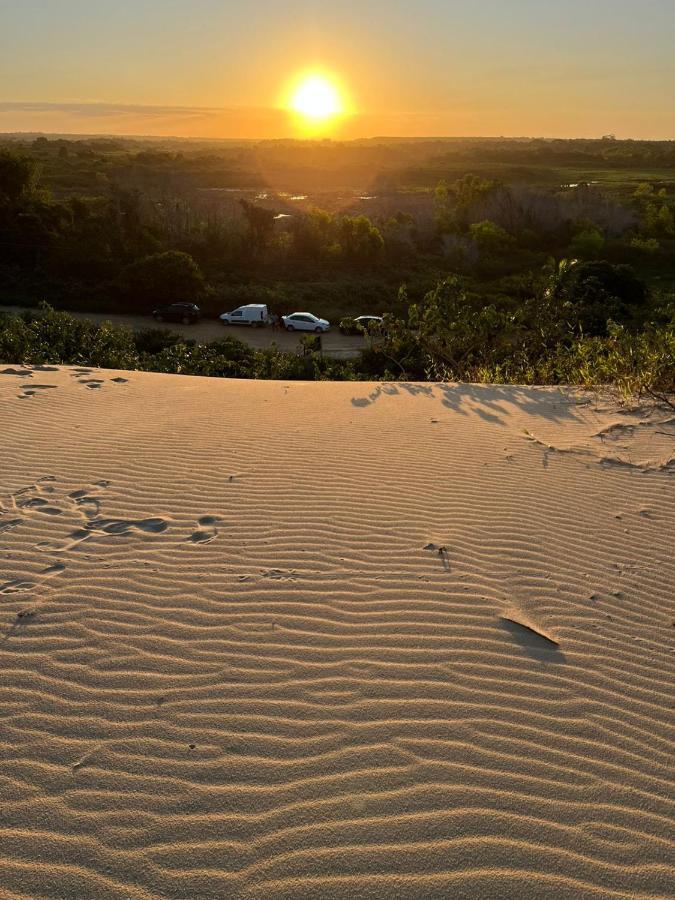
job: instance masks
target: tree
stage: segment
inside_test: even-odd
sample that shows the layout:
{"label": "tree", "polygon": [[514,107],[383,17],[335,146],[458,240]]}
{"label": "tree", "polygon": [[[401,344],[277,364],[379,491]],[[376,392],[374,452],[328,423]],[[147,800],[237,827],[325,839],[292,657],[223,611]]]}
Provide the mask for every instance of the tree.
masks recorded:
{"label": "tree", "polygon": [[340,242],[344,256],[349,260],[357,264],[366,265],[377,261],[382,254],[384,243],[380,230],[364,215],[355,217],[345,217],[340,224]]}
{"label": "tree", "polygon": [[570,243],[570,251],[572,256],[584,259],[597,259],[601,253],[605,244],[605,240],[604,236],[599,228],[591,222],[583,223],[582,224]]}
{"label": "tree", "polygon": [[274,230],[274,223],[275,215],[274,211],[258,206],[242,198],[239,202],[243,210],[247,223],[254,251],[260,253],[265,249]]}
{"label": "tree", "polygon": [[31,192],[37,180],[37,165],[30,159],[7,150],[1,150],[0,155],[0,200],[16,202],[23,196]]}
{"label": "tree", "polygon": [[588,335],[606,335],[608,319],[620,324],[627,324],[639,317],[644,310],[648,299],[647,288],[629,265],[614,265],[605,261],[563,263],[549,285],[548,296],[555,300],[566,303],[577,324]]}
{"label": "tree", "polygon": [[504,252],[515,243],[514,238],[504,229],[490,220],[484,220],[484,221],[472,224],[470,227],[469,232],[472,239],[481,253],[487,255],[497,255]]}
{"label": "tree", "polygon": [[[424,380],[462,380],[501,355],[512,356],[514,346],[523,345],[522,329],[511,314],[498,310],[492,305],[477,307],[469,300],[459,279],[453,276],[442,281],[419,302],[410,305],[405,319],[385,315],[381,341],[364,352],[365,365],[382,362],[393,364],[396,376]],[[406,299],[403,290],[402,302]]]}
{"label": "tree", "polygon": [[649,203],[644,210],[644,229],[647,234],[652,236],[663,235],[668,236],[672,235],[675,228],[675,224],[672,212],[667,204]]}
{"label": "tree", "polygon": [[204,280],[201,270],[190,255],[180,251],[169,251],[147,256],[127,266],[121,273],[119,282],[124,294],[131,299],[146,306],[183,301],[193,301],[198,298],[204,289]]}
{"label": "tree", "polygon": [[330,247],[336,241],[337,224],[333,216],[328,212],[317,209],[313,209],[301,216],[297,216],[293,219],[291,231],[293,244],[292,251],[297,258],[304,260],[318,260],[328,255]]}
{"label": "tree", "polygon": [[387,257],[391,262],[400,264],[413,258],[415,254],[416,225],[414,217],[408,213],[399,211],[385,223],[383,230],[383,238]]}
{"label": "tree", "polygon": [[436,220],[440,233],[458,230],[465,230],[470,222],[472,210],[500,185],[496,182],[492,181],[470,174],[466,174],[450,185],[443,181],[436,187],[435,198]]}

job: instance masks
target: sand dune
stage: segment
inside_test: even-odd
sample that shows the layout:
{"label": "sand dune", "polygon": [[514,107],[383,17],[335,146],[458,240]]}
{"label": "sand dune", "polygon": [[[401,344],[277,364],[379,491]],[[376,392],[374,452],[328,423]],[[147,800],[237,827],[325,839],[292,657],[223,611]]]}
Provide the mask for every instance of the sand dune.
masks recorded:
{"label": "sand dune", "polygon": [[1,897],[136,898],[582,898],[673,897],[673,564],[675,420],[665,410],[620,411],[611,401],[549,388],[246,382],[81,369],[0,365],[0,893]]}

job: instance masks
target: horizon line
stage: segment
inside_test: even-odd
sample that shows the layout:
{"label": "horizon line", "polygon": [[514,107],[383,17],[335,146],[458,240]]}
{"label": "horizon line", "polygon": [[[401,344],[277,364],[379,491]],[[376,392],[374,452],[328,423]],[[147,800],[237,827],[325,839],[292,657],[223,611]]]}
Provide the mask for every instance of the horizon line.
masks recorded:
{"label": "horizon line", "polygon": [[582,141],[596,143],[652,143],[656,144],[675,143],[675,138],[649,138],[608,136],[590,137],[581,136],[565,137],[553,135],[503,135],[495,134],[435,135],[431,134],[412,136],[392,134],[377,134],[361,137],[306,137],[290,136],[268,137],[239,137],[185,136],[170,134],[157,135],[128,132],[67,132],[36,130],[27,131],[0,131],[0,138],[52,138],[60,140],[79,139],[94,139],[141,140],[156,142],[167,140],[186,143],[193,142],[222,143],[321,143],[350,144],[379,141],[422,142],[500,141],[515,142],[535,141],[558,142]]}
{"label": "horizon line", "polygon": [[403,112],[358,110],[335,121],[325,134],[304,134],[298,130],[288,110],[278,106],[172,106],[164,104],[139,104],[104,101],[74,101],[0,100],[0,134],[5,136],[50,135],[77,138],[116,138],[121,139],[229,142],[290,141],[350,143],[360,141],[399,141],[403,142],[481,140],[600,141],[609,134],[615,135],[617,140],[662,143],[675,141],[675,135],[652,134],[639,136],[643,129],[636,129],[638,136],[619,137],[611,122],[605,122],[602,132],[594,134],[582,126],[575,130],[564,128],[568,136],[554,132],[555,123],[549,123],[547,131],[518,127],[518,131],[488,132],[489,123],[463,121],[468,130],[458,133],[447,120],[450,115],[460,127],[464,117],[461,110],[434,110]]}

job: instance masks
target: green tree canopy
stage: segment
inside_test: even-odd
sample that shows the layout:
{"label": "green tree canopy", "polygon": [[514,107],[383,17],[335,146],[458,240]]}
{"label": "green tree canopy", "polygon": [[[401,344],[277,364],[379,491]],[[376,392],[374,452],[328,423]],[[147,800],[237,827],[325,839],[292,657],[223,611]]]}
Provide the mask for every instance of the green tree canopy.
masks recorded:
{"label": "green tree canopy", "polygon": [[384,243],[382,236],[378,228],[364,215],[355,217],[345,217],[340,223],[340,242],[344,256],[356,264],[365,265],[377,261],[382,254]]}
{"label": "green tree canopy", "polygon": [[504,228],[489,220],[485,220],[480,222],[472,224],[469,230],[471,237],[481,253],[492,255],[496,255],[504,252],[515,243],[514,239]]}
{"label": "green tree canopy", "polygon": [[644,283],[629,265],[615,265],[605,261],[591,261],[562,265],[555,276],[550,290],[553,297],[568,303],[579,325],[585,333],[596,335],[607,335],[607,321],[611,320],[619,324],[627,324],[642,312],[648,300],[648,292]]}
{"label": "green tree canopy", "polygon": [[149,255],[128,265],[121,274],[119,281],[123,292],[130,298],[146,306],[179,302],[194,302],[201,294],[204,288],[204,279],[201,271],[197,264],[189,254],[179,251],[168,251],[163,253]]}
{"label": "green tree canopy", "polygon": [[573,256],[588,260],[591,259],[597,259],[603,250],[605,243],[605,239],[603,234],[597,226],[591,222],[580,223],[579,229],[573,238],[570,244],[570,251]]}

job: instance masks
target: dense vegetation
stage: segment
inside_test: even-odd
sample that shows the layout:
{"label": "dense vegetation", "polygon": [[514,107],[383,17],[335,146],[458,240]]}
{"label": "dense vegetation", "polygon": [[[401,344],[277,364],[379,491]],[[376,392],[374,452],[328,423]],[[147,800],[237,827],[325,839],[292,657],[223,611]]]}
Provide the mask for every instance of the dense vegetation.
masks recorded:
{"label": "dense vegetation", "polygon": [[[491,307],[472,311],[458,282],[453,279],[441,283],[419,303],[410,305],[406,318],[386,316],[384,327],[368,336],[368,347],[358,360],[336,361],[323,356],[313,337],[304,338],[302,353],[281,352],[276,346],[258,350],[230,336],[203,345],[158,328],[138,332],[106,323],[98,324],[47,308],[15,314],[0,313],[0,360],[36,365],[55,363],[221,377],[312,380],[433,380],[536,384],[570,384],[590,387],[611,384],[624,398],[648,396],[671,405],[675,384],[675,330],[672,319],[664,325],[651,324],[636,331],[611,322],[606,336],[583,336],[565,324],[572,308],[557,284],[531,309],[515,316],[505,316]],[[530,328],[530,316],[535,315],[540,327]]]}
{"label": "dense vegetation", "polygon": [[373,336],[360,362],[338,363],[309,352],[303,357],[249,348],[232,339],[199,346],[150,332],[139,337],[107,326],[91,326],[56,315],[3,319],[0,331],[0,359],[11,361],[69,362],[203,374],[295,378],[439,378],[536,383],[617,383],[626,391],[672,391],[675,275],[675,143],[623,142],[609,137],[600,141],[475,141],[224,144],[203,145],[92,140],[8,141],[0,153],[0,302],[30,306],[44,300],[56,308],[148,313],[156,304],[194,299],[209,316],[245,302],[264,301],[277,313],[304,307],[337,321],[341,316],[380,312],[388,318],[384,334]]}

